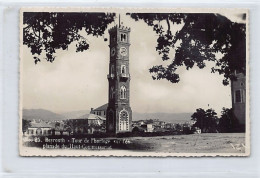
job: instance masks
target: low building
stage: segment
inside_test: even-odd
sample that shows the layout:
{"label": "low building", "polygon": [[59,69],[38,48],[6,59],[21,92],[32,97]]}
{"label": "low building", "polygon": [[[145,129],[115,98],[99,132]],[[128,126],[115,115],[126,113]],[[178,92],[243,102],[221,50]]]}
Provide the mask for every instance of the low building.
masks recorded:
{"label": "low building", "polygon": [[88,124],[89,126],[94,125],[99,125],[99,126],[107,124],[106,123],[106,118],[98,115],[92,114],[90,114],[87,119],[88,120]]}
{"label": "low building", "polygon": [[194,134],[201,134],[201,129],[197,127],[195,127],[194,130]]}
{"label": "low building", "polygon": [[166,123],[165,126],[166,129],[174,129],[174,124],[172,123]]}
{"label": "low building", "polygon": [[72,128],[73,134],[93,134],[93,133],[98,131],[100,132],[104,132],[105,130],[106,122],[106,118],[103,117],[95,114],[89,114],[88,116],[84,117],[84,116],[77,119],[70,119],[72,120],[68,121],[72,123],[70,124]]}
{"label": "low building", "polygon": [[159,124],[161,127],[161,128],[165,128],[165,126],[166,122],[162,121],[160,121]]}
{"label": "low building", "polygon": [[140,126],[146,131],[144,132],[153,132],[154,130],[153,124],[145,124],[143,125]]}
{"label": "low building", "polygon": [[43,122],[31,122],[31,127],[30,125],[25,133],[28,136],[39,136],[44,135],[42,136],[52,135],[52,132],[53,128],[50,124]]}
{"label": "low building", "polygon": [[140,126],[144,124],[145,124],[143,120],[139,120],[138,122],[137,120],[137,124]]}
{"label": "low building", "polygon": [[108,106],[108,102],[107,104],[105,104],[95,109],[91,108],[90,114],[94,114],[100,116],[104,118],[106,118],[106,111]]}

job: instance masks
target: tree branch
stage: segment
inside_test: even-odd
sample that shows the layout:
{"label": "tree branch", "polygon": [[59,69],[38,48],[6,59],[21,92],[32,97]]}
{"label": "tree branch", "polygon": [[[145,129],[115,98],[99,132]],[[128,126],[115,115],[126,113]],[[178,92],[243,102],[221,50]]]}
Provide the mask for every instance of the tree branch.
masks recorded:
{"label": "tree branch", "polygon": [[166,20],[168,26],[167,35],[171,35],[171,28],[170,30],[171,27],[170,26],[169,17],[167,17]]}

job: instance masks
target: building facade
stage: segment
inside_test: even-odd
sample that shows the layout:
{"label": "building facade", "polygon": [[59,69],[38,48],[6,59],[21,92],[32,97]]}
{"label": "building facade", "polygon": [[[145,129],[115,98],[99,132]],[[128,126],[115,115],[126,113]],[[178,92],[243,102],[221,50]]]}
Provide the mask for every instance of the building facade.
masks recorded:
{"label": "building facade", "polygon": [[52,135],[53,133],[53,127],[51,125],[44,122],[38,122],[40,123],[34,122],[33,123],[32,121],[31,126],[30,125],[25,133],[25,135],[30,136],[43,136]]}
{"label": "building facade", "polygon": [[109,93],[108,100],[108,104],[106,116],[106,131],[109,133],[113,133],[115,134],[125,132],[132,132],[132,111],[130,105],[130,85],[129,62],[129,57],[130,35],[130,28],[122,26],[117,26],[117,25],[109,30],[110,40],[110,45],[109,43],[110,50],[110,54],[109,73],[107,76],[109,85],[108,92]]}
{"label": "building facade", "polygon": [[106,118],[106,113],[108,105],[109,104],[105,104],[95,109],[91,108],[90,114],[93,114]]}
{"label": "building facade", "polygon": [[246,76],[242,73],[235,73],[235,75],[237,78],[237,80],[235,81],[231,81],[231,86],[232,102],[232,106],[234,113],[234,114],[238,120],[240,125],[245,126],[246,116]]}

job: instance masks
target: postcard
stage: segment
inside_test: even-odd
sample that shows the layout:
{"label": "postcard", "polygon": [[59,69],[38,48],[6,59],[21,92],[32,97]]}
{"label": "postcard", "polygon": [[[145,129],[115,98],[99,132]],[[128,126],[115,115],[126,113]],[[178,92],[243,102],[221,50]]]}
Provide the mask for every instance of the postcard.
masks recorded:
{"label": "postcard", "polygon": [[21,156],[119,156],[158,157],[177,156],[184,157],[217,156],[250,156],[249,83],[249,35],[248,24],[249,14],[247,9],[224,9],[148,8],[63,8],[33,7],[20,9],[20,106],[19,151]]}

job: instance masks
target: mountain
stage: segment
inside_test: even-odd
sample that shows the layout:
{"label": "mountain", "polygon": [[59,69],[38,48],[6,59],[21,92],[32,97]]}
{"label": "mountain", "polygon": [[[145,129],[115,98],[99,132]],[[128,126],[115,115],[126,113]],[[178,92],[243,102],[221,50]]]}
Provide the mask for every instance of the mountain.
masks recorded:
{"label": "mountain", "polygon": [[88,113],[83,115],[82,115],[76,118],[79,119],[84,119],[88,118],[90,114]]}
{"label": "mountain", "polygon": [[[37,120],[41,119],[42,120],[60,120],[73,119],[88,118],[89,112],[90,111],[84,110],[74,111],[70,112],[66,112],[58,114],[48,110],[42,109],[23,109],[23,119],[30,120],[36,119]],[[169,122],[174,123],[181,123],[190,121],[192,113],[139,113],[133,112],[133,116],[132,117],[133,121],[141,120],[154,119],[158,119],[161,121]]]}
{"label": "mountain", "polygon": [[41,119],[39,120],[63,120],[64,118],[65,117],[61,115],[48,110],[42,109],[23,109],[23,119],[28,120],[33,120],[33,119],[37,120]]}
{"label": "mountain", "polygon": [[191,117],[192,113],[139,113],[133,112],[132,119],[134,121],[140,120],[155,119],[160,119],[158,120],[172,123],[182,123],[191,121]]}
{"label": "mountain", "polygon": [[60,114],[64,116],[65,119],[73,119],[82,118],[83,115],[85,117],[89,115],[90,111],[86,110],[77,110],[79,111],[75,111],[60,113]]}

